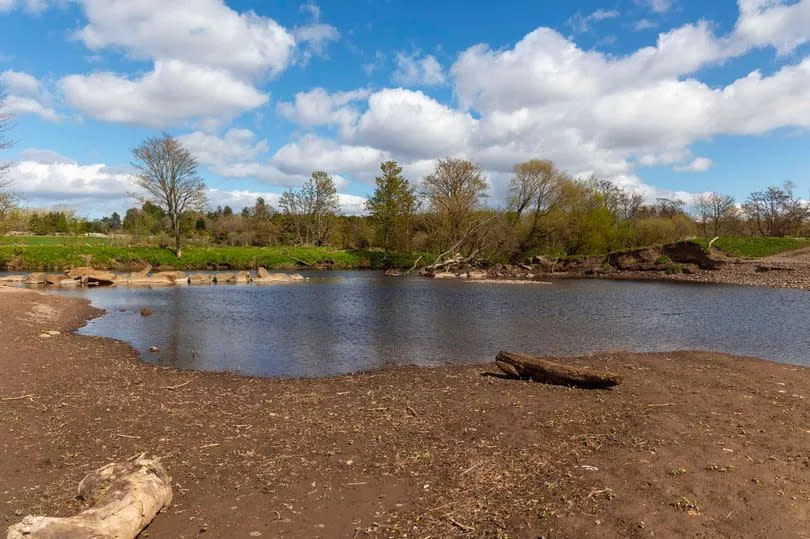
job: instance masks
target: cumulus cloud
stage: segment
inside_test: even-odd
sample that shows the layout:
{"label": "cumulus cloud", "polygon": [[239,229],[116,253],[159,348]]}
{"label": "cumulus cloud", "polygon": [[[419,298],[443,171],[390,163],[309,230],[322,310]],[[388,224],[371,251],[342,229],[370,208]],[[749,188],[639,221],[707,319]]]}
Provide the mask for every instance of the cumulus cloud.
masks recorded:
{"label": "cumulus cloud", "polygon": [[[766,77],[757,70],[721,87],[712,87],[697,79],[694,73],[762,45],[763,41],[748,40],[736,29],[726,36],[715,35],[712,24],[704,20],[659,34],[656,43],[619,57],[581,49],[570,39],[549,28],[537,28],[510,48],[494,50],[482,43],[462,52],[450,70],[454,92],[462,108],[450,107],[421,92],[399,88],[382,89],[369,95],[364,112],[360,103],[342,105],[323,89],[316,93],[323,107],[311,116],[310,126],[337,122],[318,118],[342,118],[338,141],[329,144],[317,136],[292,145],[284,153],[284,168],[302,170],[301,163],[312,162],[326,147],[327,165],[359,168],[357,154],[373,159],[372,148],[402,162],[408,172],[418,169],[417,178],[429,171],[437,156],[460,155],[479,161],[487,171],[494,192],[504,192],[512,164],[531,157],[549,158],[576,175],[600,174],[646,194],[685,197],[689,194],[660,191],[645,185],[634,170],[643,166],[666,165],[684,171],[705,171],[713,165],[711,159],[691,156],[690,145],[719,134],[761,134],[785,126],[810,127],[810,58],[784,67]],[[757,13],[799,6],[772,1]],[[281,109],[290,118],[297,109],[289,104]]]}
{"label": "cumulus cloud", "polygon": [[239,13],[230,8],[221,0],[177,0],[170,2],[159,0],[143,0],[136,2],[110,2],[106,0],[80,0],[89,23],[76,32],[75,36],[93,51],[111,47],[122,49],[131,57],[139,59],[172,59],[191,64],[203,63],[210,68],[220,69],[236,74],[252,75],[268,73],[277,74],[288,66],[295,43],[293,36],[273,19],[258,15],[251,11]]}
{"label": "cumulus cloud", "polygon": [[56,112],[49,104],[52,98],[37,78],[29,74],[17,71],[9,70],[0,73],[0,85],[7,93],[5,105],[6,112],[15,115],[33,114],[49,121],[59,121],[63,116]]}
{"label": "cumulus cloud", "polygon": [[370,90],[362,89],[351,91],[330,93],[322,88],[314,88],[308,91],[297,93],[293,102],[279,102],[277,108],[280,114],[289,120],[304,126],[331,125],[350,126],[357,118],[360,112],[351,104],[365,99],[371,94]]}
{"label": "cumulus cloud", "polygon": [[84,114],[108,121],[159,127],[165,127],[188,119],[210,124],[268,103],[268,94],[257,87],[258,83],[279,74],[289,66],[295,55],[297,37],[301,55],[321,54],[329,41],[337,38],[337,29],[318,21],[290,32],[271,18],[249,11],[237,12],[220,0],[181,0],[170,2],[147,0],[136,2],[111,2],[104,0],[79,0],[88,22],[74,33],[74,38],[93,51],[117,50],[134,59],[153,61],[153,70],[140,74],[100,73],[76,74],[65,77],[60,84],[67,102]]}
{"label": "cumulus cloud", "polygon": [[144,75],[133,79],[113,73],[97,73],[89,75],[71,75],[61,79],[60,86],[67,102],[82,112],[106,121],[161,127],[190,118],[217,116],[231,116],[267,103],[269,97],[249,84],[234,78],[227,72],[177,60],[155,61],[154,70]]}
{"label": "cumulus cloud", "polygon": [[467,112],[455,110],[440,103],[422,92],[399,88],[381,90],[371,95],[368,100],[368,108],[359,119],[354,129],[350,131],[349,138],[354,142],[385,149],[408,158],[427,158],[456,153],[465,148],[476,127],[477,121]]}
{"label": "cumulus cloud", "polygon": [[14,190],[20,194],[28,207],[43,208],[66,206],[77,209],[78,213],[96,216],[122,210],[131,204],[127,194],[132,188],[128,171],[109,167],[104,164],[95,164],[81,165],[47,150],[30,149],[22,153],[23,159],[13,164],[8,171],[8,177],[12,180]]}
{"label": "cumulus cloud", "polygon": [[213,134],[200,131],[196,131],[178,137],[181,142],[197,159],[200,164],[219,166],[244,160],[251,160],[269,150],[269,143],[264,139],[256,141],[256,135],[251,130],[232,128],[226,131],[223,137],[219,137]]}
{"label": "cumulus cloud", "polygon": [[272,157],[271,162],[285,172],[309,175],[313,170],[321,170],[338,172],[361,173],[375,170],[381,162],[388,159],[388,153],[374,147],[357,145],[341,144],[333,140],[319,137],[314,135],[306,135],[300,139],[289,143],[280,148]]}
{"label": "cumulus cloud", "polygon": [[419,52],[408,54],[400,52],[395,57],[396,68],[392,77],[395,83],[403,85],[416,85],[427,86],[444,84],[446,80],[442,67],[436,58],[431,55],[420,56]]}
{"label": "cumulus cloud", "polygon": [[740,16],[735,29],[735,38],[740,48],[744,49],[750,46],[772,46],[781,54],[787,54],[810,40],[810,32],[807,27],[810,23],[810,0],[799,0],[795,2],[787,2],[783,0],[739,0]]}

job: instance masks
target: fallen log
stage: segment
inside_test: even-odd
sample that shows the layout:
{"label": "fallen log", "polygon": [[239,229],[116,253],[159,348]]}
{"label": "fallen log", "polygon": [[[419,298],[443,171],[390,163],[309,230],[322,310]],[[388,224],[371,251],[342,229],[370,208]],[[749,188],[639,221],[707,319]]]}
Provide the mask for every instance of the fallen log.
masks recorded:
{"label": "fallen log", "polygon": [[158,459],[147,459],[142,455],[125,463],[111,463],[90,473],[79,483],[78,495],[92,507],[72,517],[27,516],[19,523],[9,527],[7,539],[43,539],[50,538],[75,539],[91,537],[101,539],[131,539],[136,537],[152,520],[161,509],[168,506],[172,498],[171,479]]}
{"label": "fallen log", "polygon": [[502,351],[496,355],[496,364],[501,371],[512,377],[532,379],[539,382],[550,384],[572,386],[593,389],[612,387],[621,383],[621,376],[605,371],[600,371],[569,366],[532,356],[510,352]]}

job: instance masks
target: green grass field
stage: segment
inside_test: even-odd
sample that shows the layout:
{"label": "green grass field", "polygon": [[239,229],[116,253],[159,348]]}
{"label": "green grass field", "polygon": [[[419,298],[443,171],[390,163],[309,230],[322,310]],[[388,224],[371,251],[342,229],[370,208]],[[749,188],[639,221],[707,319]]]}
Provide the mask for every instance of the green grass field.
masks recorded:
{"label": "green grass field", "polygon": [[[775,255],[784,252],[805,247],[810,247],[810,239],[806,238],[780,237],[721,237],[713,243],[713,247],[731,256],[743,258],[757,258]],[[711,238],[698,238],[693,240],[705,249],[707,248]]]}
{"label": "green grass field", "polygon": [[380,251],[356,250],[340,250],[324,247],[268,247],[188,246],[183,248],[183,257],[178,259],[171,250],[159,247],[143,246],[126,246],[118,240],[105,238],[61,236],[55,237],[37,236],[19,237],[0,237],[0,270],[55,271],[71,267],[89,265],[94,267],[127,270],[141,267],[147,263],[156,268],[164,269],[173,268],[185,270],[225,268],[248,269],[260,266],[279,269],[291,269],[302,266],[299,261],[309,264],[327,265],[336,269],[410,267],[421,253],[384,253]]}

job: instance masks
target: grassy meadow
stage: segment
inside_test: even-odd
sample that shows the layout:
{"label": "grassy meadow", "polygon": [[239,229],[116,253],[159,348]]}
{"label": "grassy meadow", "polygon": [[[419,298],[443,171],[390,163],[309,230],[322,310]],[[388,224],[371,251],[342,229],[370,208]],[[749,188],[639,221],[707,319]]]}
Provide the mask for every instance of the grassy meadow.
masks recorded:
{"label": "grassy meadow", "polygon": [[[720,237],[711,245],[730,256],[742,258],[758,258],[775,255],[784,252],[810,246],[810,239],[806,238],[784,237]],[[700,244],[706,250],[712,238],[698,238],[693,241]]]}
{"label": "grassy meadow", "polygon": [[305,246],[301,247],[282,246],[274,247],[209,246],[189,245],[184,247],[182,257],[178,259],[170,249],[145,245],[133,245],[116,238],[74,236],[14,236],[0,238],[0,270],[55,271],[70,267],[89,265],[93,267],[126,270],[139,268],[148,263],[156,268],[189,270],[226,268],[237,269],[248,269],[260,266],[278,269],[290,269],[304,267],[308,265],[330,267],[336,269],[410,267],[421,253],[388,253],[372,250],[342,250],[326,247]]}

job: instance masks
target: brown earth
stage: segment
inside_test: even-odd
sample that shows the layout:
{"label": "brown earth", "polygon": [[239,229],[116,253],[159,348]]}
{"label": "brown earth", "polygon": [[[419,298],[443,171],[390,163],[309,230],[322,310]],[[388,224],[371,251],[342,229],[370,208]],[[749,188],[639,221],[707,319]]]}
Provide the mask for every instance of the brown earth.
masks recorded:
{"label": "brown earth", "polygon": [[[405,367],[325,379],[262,379],[160,368],[141,363],[132,347],[118,341],[75,335],[71,331],[99,312],[80,300],[20,290],[0,291],[0,517],[6,527],[30,513],[68,515],[83,508],[74,498],[77,484],[88,470],[144,452],[162,457],[174,481],[174,505],[158,516],[142,537],[518,537],[692,536],[707,537],[810,537],[810,369],[706,352],[643,354],[621,352],[563,360],[579,366],[593,365],[619,373],[625,382],[613,390],[589,391],[486,376],[492,365],[430,368]],[[62,333],[41,338],[48,330]]]}

